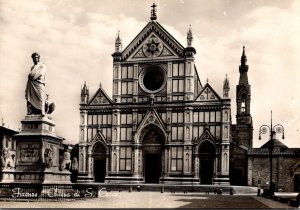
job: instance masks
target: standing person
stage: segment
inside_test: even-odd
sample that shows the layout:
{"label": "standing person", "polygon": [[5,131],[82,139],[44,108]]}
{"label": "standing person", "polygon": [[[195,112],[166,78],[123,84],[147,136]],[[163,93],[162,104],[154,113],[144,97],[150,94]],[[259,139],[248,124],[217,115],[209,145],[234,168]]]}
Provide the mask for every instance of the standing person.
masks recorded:
{"label": "standing person", "polygon": [[35,114],[40,114],[45,117],[45,109],[46,95],[45,91],[46,77],[46,66],[45,64],[40,62],[40,55],[36,52],[31,55],[34,64],[32,67],[30,72],[28,76],[28,80],[25,92],[25,97],[27,101],[27,108],[28,112],[27,113],[28,115]]}

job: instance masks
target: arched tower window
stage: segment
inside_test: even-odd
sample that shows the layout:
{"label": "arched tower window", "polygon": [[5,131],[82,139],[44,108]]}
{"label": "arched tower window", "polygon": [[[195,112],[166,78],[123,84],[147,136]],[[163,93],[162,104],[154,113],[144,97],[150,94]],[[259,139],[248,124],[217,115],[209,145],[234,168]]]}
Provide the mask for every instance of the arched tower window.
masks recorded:
{"label": "arched tower window", "polygon": [[246,110],[245,99],[242,99],[241,108],[241,113],[244,114]]}

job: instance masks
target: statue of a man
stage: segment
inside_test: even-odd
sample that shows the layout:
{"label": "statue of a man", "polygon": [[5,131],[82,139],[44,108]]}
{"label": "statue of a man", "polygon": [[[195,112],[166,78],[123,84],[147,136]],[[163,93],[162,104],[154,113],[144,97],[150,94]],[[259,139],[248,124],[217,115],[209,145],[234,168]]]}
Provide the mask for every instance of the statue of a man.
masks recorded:
{"label": "statue of a man", "polygon": [[27,101],[27,108],[28,112],[27,113],[28,115],[35,114],[40,114],[44,117],[46,113],[50,114],[54,109],[54,103],[49,103],[47,100],[48,96],[45,92],[46,78],[46,66],[45,64],[40,62],[40,55],[36,52],[31,55],[34,64],[31,68],[31,70],[28,76],[28,80],[25,92],[25,97]]}
{"label": "statue of a man", "polygon": [[25,97],[27,101],[28,114],[40,114],[45,115],[45,109],[46,95],[45,91],[46,79],[46,66],[45,64],[40,62],[40,55],[36,52],[31,55],[34,65],[31,67],[31,71],[28,75],[28,80],[25,92]]}

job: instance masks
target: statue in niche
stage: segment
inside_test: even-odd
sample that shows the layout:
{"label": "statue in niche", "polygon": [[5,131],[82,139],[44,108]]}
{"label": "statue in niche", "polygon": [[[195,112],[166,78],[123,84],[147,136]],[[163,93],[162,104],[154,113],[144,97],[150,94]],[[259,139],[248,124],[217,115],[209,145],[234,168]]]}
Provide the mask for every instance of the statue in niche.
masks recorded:
{"label": "statue in niche", "polygon": [[1,169],[11,169],[15,167],[14,161],[9,149],[4,148],[2,151],[1,160]]}
{"label": "statue in niche", "polygon": [[55,105],[54,103],[50,101],[49,94],[48,96],[45,92],[46,78],[46,66],[45,64],[40,62],[40,55],[36,52],[31,55],[34,64],[31,68],[31,70],[28,76],[28,80],[25,92],[25,98],[27,101],[27,113],[28,115],[32,115],[41,114],[43,117],[47,114],[51,114],[54,110],[55,109]]}
{"label": "statue in niche", "polygon": [[70,170],[71,168],[71,160],[70,153],[68,152],[64,152],[63,158],[64,156],[64,158],[61,164],[60,169],[61,170]]}
{"label": "statue in niche", "polygon": [[150,97],[149,101],[150,99],[150,106],[154,106],[155,97],[154,94],[151,94]]}
{"label": "statue in niche", "polygon": [[53,163],[53,149],[51,148],[46,148],[44,153],[45,167],[48,168],[52,167]]}

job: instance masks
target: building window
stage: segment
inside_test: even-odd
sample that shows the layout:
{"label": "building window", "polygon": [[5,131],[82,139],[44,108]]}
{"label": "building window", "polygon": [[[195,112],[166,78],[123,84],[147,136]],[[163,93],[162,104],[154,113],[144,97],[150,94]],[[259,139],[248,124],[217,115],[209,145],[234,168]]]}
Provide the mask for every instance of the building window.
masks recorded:
{"label": "building window", "polygon": [[171,152],[171,171],[176,171],[181,172],[183,168],[183,148],[181,147],[172,147]]}
{"label": "building window", "polygon": [[172,75],[173,77],[180,76],[184,76],[184,63],[175,64],[177,63],[173,64],[173,68]]}
{"label": "building window", "polygon": [[120,150],[120,171],[130,171],[132,166],[131,167],[132,163],[132,156],[131,147],[121,147]]}
{"label": "building window", "polygon": [[103,135],[106,139],[107,140],[111,140],[111,132],[112,132],[111,128],[101,128],[101,131]]}
{"label": "building window", "polygon": [[132,128],[127,127],[123,128],[125,127],[121,127],[120,130],[121,133],[120,138],[121,141],[131,141],[132,139]]}
{"label": "building window", "polygon": [[205,116],[204,114],[205,117],[204,122],[209,122],[210,121],[209,116],[210,113],[209,112],[205,112]]}
{"label": "building window", "polygon": [[132,114],[131,113],[129,114],[121,114],[121,124],[123,124],[124,126],[124,124],[128,125],[132,124]]}
{"label": "building window", "polygon": [[112,121],[111,119],[111,115],[109,114],[107,115],[98,115],[98,120],[97,124],[100,125],[111,125]]}
{"label": "building window", "polygon": [[241,113],[244,114],[245,112],[245,99],[242,99],[241,108]]}
{"label": "building window", "polygon": [[171,132],[171,137],[172,141],[182,141],[184,139],[183,136],[184,138],[183,133],[183,127],[181,126],[173,126]]}
{"label": "building window", "polygon": [[215,111],[211,111],[213,112],[210,112],[210,122],[215,122],[216,120],[216,115]]}
{"label": "building window", "polygon": [[184,120],[183,115],[184,117],[183,112],[180,112],[176,113],[178,112],[173,112],[172,115],[172,123],[183,123],[183,118]]}
{"label": "building window", "polygon": [[92,115],[93,117],[92,118],[93,122],[92,123],[93,125],[97,125],[98,124],[97,121],[97,115]]}
{"label": "building window", "polygon": [[199,113],[198,112],[194,112],[193,115],[193,121],[194,123],[199,122]]}
{"label": "building window", "polygon": [[121,87],[122,88],[121,91],[122,94],[133,94],[133,82],[122,82]]}
{"label": "building window", "polygon": [[88,125],[92,125],[93,123],[93,115],[88,115]]}
{"label": "building window", "polygon": [[166,113],[159,113],[160,116],[164,123],[166,123],[166,117],[167,117]]}
{"label": "building window", "polygon": [[118,77],[118,67],[115,67],[114,70],[114,78],[117,79]]}
{"label": "building window", "polygon": [[203,134],[204,128],[203,126],[193,126],[193,139],[199,139],[202,134]]}
{"label": "building window", "polygon": [[216,113],[216,122],[221,122],[221,113],[222,112],[218,111]]}
{"label": "building window", "polygon": [[184,80],[182,79],[173,79],[172,82],[172,89],[173,93],[180,92],[184,92]]}
{"label": "building window", "polygon": [[140,123],[142,120],[144,116],[144,114],[140,113],[138,115],[138,119],[137,117],[138,121],[137,123]]}
{"label": "building window", "polygon": [[133,67],[131,66],[127,66],[129,67],[122,67],[122,76],[121,74],[122,78],[123,79],[132,79],[133,77]]}
{"label": "building window", "polygon": [[189,79],[187,79],[187,91],[191,91],[191,80]]}

